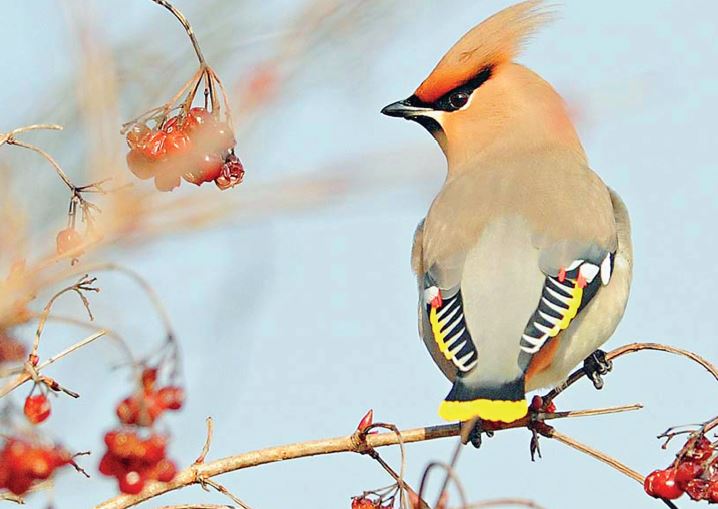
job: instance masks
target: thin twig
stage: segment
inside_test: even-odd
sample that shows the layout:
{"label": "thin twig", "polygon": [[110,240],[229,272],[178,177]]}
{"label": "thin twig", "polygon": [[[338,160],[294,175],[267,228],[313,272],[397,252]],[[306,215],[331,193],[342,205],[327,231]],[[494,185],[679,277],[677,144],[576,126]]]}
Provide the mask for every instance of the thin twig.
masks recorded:
{"label": "thin twig", "polygon": [[[644,350],[660,351],[680,356],[685,357],[699,364],[705,369],[718,381],[718,369],[711,363],[699,355],[684,349],[656,343],[632,343],[607,352],[605,356],[607,360],[613,360],[625,355]],[[552,390],[543,397],[544,402],[550,402],[569,387],[586,375],[585,371],[579,368],[569,376],[566,382]]]}
{"label": "thin twig", "polygon": [[[93,334],[74,344],[48,359],[33,369],[38,372],[60,359],[73,352],[104,336],[107,333],[103,330],[99,330]],[[32,376],[26,369],[14,379],[5,384],[0,390],[0,399],[24,383],[32,378]]]}
{"label": "thin twig", "polygon": [[548,436],[553,439],[590,456],[610,466],[641,484],[644,482],[644,477],[639,473],[612,457],[602,452],[592,448],[573,439],[572,438],[553,429],[549,432]]}
{"label": "thin twig", "polygon": [[[423,498],[424,490],[428,482],[429,474],[433,469],[438,468],[445,470],[448,479],[453,481],[459,495],[462,507],[466,506],[467,500],[463,486],[451,465],[438,462],[431,462],[425,469],[422,475],[419,487],[419,497]],[[435,506],[438,507],[439,503],[446,492],[447,487],[445,484],[439,493]]]}
{"label": "thin twig", "polygon": [[201,65],[206,67],[206,62],[196,37],[190,24],[186,17],[175,7],[167,0],[151,0],[155,3],[167,9],[180,21],[191,41],[194,50]]}
{"label": "thin twig", "polygon": [[252,509],[248,505],[235,495],[223,485],[211,479],[206,479],[200,482],[203,486],[208,485],[220,493],[228,497],[234,502],[244,509]]}
{"label": "thin twig", "polygon": [[213,428],[214,426],[212,417],[207,417],[206,422],[207,426],[207,430],[206,439],[204,445],[200,454],[194,463],[195,465],[204,463],[207,455],[210,449],[213,435]]}
{"label": "thin twig", "polygon": [[531,509],[545,509],[533,501],[528,499],[512,498],[505,498],[503,499],[499,499],[489,500],[473,503],[462,507],[461,509],[484,509],[497,507],[514,506],[519,506]]}

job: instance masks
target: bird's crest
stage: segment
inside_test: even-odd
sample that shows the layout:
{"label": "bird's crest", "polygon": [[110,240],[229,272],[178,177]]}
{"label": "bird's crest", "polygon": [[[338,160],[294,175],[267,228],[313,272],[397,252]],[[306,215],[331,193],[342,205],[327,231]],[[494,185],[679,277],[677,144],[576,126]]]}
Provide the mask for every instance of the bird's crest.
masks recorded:
{"label": "bird's crest", "polygon": [[448,92],[469,81],[481,71],[513,60],[519,52],[523,44],[540,26],[553,17],[552,11],[542,7],[542,0],[528,0],[505,9],[487,19],[469,31],[450,49],[416,91],[415,95],[421,100],[427,103],[432,103]]}

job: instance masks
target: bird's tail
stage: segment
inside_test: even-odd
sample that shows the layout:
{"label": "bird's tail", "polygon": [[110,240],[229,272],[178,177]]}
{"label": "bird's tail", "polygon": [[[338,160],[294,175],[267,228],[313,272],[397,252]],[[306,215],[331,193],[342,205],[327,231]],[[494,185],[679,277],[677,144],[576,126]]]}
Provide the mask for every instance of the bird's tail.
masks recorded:
{"label": "bird's tail", "polygon": [[465,378],[457,377],[451,390],[439,408],[439,415],[449,421],[465,421],[475,418],[490,421],[512,422],[525,416],[528,411],[527,403],[525,399],[525,385],[523,376],[512,381],[500,385],[476,387],[466,383]]}

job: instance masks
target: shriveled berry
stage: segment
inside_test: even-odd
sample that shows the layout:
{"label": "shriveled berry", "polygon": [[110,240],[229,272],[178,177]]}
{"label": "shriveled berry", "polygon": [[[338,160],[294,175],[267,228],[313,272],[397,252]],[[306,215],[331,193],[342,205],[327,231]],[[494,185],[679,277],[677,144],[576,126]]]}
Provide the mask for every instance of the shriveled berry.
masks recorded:
{"label": "shriveled berry", "polygon": [[706,437],[702,435],[694,439],[690,439],[686,446],[688,448],[685,457],[696,462],[701,462],[710,458],[714,452],[710,441]]}
{"label": "shriveled berry", "polygon": [[220,190],[225,190],[240,184],[243,180],[244,174],[245,172],[242,164],[238,157],[234,154],[229,154],[226,159],[224,165],[223,163],[221,174],[215,179],[215,183]]}
{"label": "shriveled berry", "polygon": [[141,492],[145,484],[145,480],[141,473],[135,471],[131,471],[126,473],[118,478],[120,491],[125,494],[135,495]]}
{"label": "shriveled berry", "polygon": [[49,401],[46,396],[42,394],[32,396],[28,396],[25,401],[24,406],[24,413],[30,423],[35,424],[43,422],[48,418],[51,412],[51,406]]}
{"label": "shriveled berry", "polygon": [[[69,227],[60,231],[57,235],[56,242],[57,253],[59,256],[72,251],[74,252],[79,250],[84,241],[82,236],[78,231],[71,227]],[[81,255],[81,251],[76,253]]]}
{"label": "shriveled berry", "polygon": [[692,500],[697,501],[706,499],[708,497],[709,481],[702,479],[694,479],[685,484],[684,490]]}
{"label": "shriveled berry", "polygon": [[133,125],[131,129],[127,132],[126,139],[128,146],[133,150],[141,149],[144,145],[146,141],[149,136],[151,131],[146,124],[137,123]]}
{"label": "shriveled berry", "polygon": [[704,499],[707,499],[711,503],[718,503],[718,483],[714,482],[710,482],[705,492]]}
{"label": "shriveled berry", "polygon": [[644,484],[644,489],[646,493],[655,498],[660,498],[668,500],[678,499],[683,494],[683,490],[679,487],[675,481],[675,469],[671,468],[665,470],[657,470],[648,475],[645,479]]}

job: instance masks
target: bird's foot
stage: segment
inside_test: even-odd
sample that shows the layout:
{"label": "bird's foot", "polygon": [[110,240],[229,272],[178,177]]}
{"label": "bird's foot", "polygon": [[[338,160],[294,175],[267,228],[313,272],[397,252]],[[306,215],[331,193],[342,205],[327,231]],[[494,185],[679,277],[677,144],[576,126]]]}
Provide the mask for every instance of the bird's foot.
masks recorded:
{"label": "bird's foot", "polygon": [[473,422],[466,422],[461,425],[466,427],[464,431],[462,431],[462,442],[465,444],[469,442],[477,449],[481,447],[482,443],[482,435],[486,435],[489,439],[494,436],[494,431],[485,429],[484,428],[482,420],[477,419]]}
{"label": "bird's foot", "polygon": [[612,370],[612,361],[608,360],[605,353],[599,349],[585,359],[583,369],[586,375],[593,383],[594,387],[598,390],[602,389],[604,385],[603,376]]}

